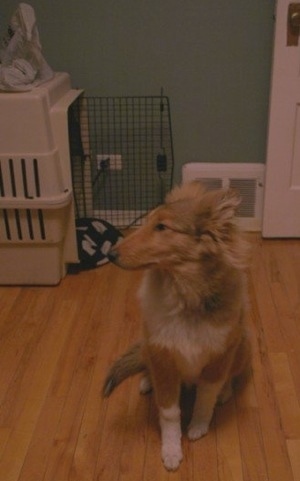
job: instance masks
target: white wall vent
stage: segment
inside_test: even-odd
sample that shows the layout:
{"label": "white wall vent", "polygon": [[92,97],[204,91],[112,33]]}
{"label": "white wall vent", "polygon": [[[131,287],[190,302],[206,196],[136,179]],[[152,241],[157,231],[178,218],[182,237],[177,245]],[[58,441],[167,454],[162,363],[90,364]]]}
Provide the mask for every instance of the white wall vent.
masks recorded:
{"label": "white wall vent", "polygon": [[237,213],[238,221],[242,228],[248,231],[261,231],[263,202],[264,178],[265,167],[264,164],[238,163],[196,163],[188,163],[183,166],[182,173],[182,179],[183,183],[195,180],[200,180],[208,189],[223,188],[233,188],[239,191],[242,200]]}

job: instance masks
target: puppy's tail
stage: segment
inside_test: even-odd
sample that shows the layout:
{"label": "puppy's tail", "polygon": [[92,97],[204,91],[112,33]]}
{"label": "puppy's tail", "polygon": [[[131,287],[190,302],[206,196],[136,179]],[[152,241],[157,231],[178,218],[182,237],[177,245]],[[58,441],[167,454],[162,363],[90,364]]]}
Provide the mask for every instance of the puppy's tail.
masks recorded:
{"label": "puppy's tail", "polygon": [[114,363],[111,367],[104,382],[103,386],[102,393],[104,397],[108,397],[117,386],[127,378],[145,370],[146,366],[143,355],[142,343],[138,343],[134,345],[118,359]]}

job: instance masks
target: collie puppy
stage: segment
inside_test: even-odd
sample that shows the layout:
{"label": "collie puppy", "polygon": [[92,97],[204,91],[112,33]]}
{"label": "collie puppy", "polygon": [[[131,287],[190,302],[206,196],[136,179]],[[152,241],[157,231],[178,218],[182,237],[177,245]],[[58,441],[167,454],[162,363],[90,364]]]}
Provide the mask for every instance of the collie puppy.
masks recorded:
{"label": "collie puppy", "polygon": [[226,401],[232,395],[232,380],[249,368],[250,356],[250,346],[244,321],[246,305],[245,271],[248,247],[234,221],[235,210],[240,201],[235,191],[229,190],[206,191],[200,183],[196,182],[176,187],[167,195],[165,203],[151,212],[146,224],[127,237],[109,253],[110,260],[120,267],[126,269],[145,269],[139,295],[143,318],[143,340],[134,346],[114,363],[103,385],[103,396],[108,396],[118,384],[131,375],[144,371],[140,391],[145,392],[153,388],[158,409],[162,443],[161,454],[164,465],[169,470],[176,470],[182,459],[181,434],[181,419],[179,401],[182,384],[196,385],[196,396],[193,413],[188,430],[189,440],[196,440],[207,433],[216,403]]}

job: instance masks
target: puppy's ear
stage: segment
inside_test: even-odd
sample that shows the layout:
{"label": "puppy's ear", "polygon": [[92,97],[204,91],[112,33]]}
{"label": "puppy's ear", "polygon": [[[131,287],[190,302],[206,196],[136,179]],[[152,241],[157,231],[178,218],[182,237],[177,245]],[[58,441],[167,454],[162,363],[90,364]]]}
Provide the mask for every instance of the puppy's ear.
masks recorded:
{"label": "puppy's ear", "polygon": [[215,206],[215,212],[220,220],[224,222],[231,220],[234,216],[237,208],[241,202],[241,198],[239,194],[236,190],[232,189],[226,190],[221,190],[216,193]]}

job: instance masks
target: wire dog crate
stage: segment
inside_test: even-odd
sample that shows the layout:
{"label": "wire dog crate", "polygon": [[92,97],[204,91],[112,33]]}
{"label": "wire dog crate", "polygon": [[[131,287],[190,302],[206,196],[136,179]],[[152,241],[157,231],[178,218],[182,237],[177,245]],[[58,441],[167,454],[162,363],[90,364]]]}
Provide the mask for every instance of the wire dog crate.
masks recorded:
{"label": "wire dog crate", "polygon": [[165,193],[172,186],[174,158],[169,98],[163,95],[157,96],[135,97],[81,97],[69,108],[69,134],[76,217],[95,217],[103,219],[120,228],[141,224],[144,214],[163,201]]}

